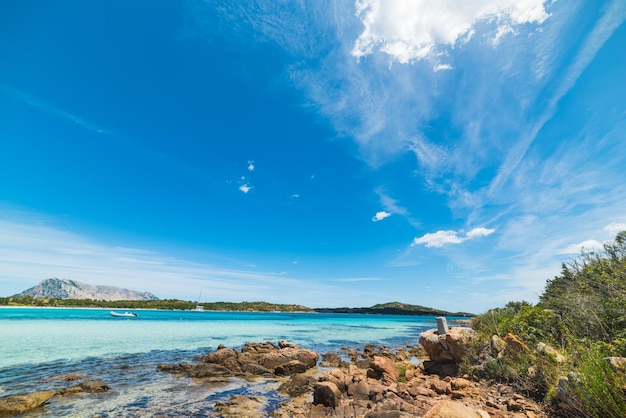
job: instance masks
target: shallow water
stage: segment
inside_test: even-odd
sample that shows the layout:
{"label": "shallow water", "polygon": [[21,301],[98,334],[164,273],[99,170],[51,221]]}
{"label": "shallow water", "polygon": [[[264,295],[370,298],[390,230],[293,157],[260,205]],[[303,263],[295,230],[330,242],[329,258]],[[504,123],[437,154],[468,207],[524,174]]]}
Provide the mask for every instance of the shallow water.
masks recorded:
{"label": "shallow water", "polygon": [[195,357],[215,350],[219,344],[239,348],[248,341],[276,341],[284,339],[321,353],[340,351],[343,346],[359,348],[368,343],[390,346],[415,345],[421,331],[435,327],[435,317],[340,314],[201,312],[138,310],[138,317],[130,319],[110,317],[109,310],[92,309],[15,308],[0,308],[0,396],[42,390],[53,390],[78,384],[57,377],[65,375],[85,376],[85,380],[103,379],[112,390],[106,393],[53,398],[44,408],[22,415],[28,417],[78,416],[82,417],[195,416],[217,416],[212,408],[216,402],[228,400],[232,394],[263,394],[270,397],[268,413],[284,398],[274,390],[277,385],[271,382],[249,382],[233,378],[228,384],[213,384],[203,381],[156,372],[157,364],[191,362]]}

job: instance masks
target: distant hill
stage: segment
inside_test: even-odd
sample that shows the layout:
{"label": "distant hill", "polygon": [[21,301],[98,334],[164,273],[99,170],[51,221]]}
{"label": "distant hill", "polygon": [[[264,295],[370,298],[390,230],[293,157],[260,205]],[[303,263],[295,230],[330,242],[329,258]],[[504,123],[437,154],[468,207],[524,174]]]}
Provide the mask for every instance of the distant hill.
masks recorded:
{"label": "distant hill", "polygon": [[156,296],[148,292],[141,292],[110,286],[94,286],[73,280],[50,278],[44,280],[36,286],[28,289],[21,293],[13,296],[20,297],[28,296],[38,298],[77,299],[86,299],[112,301],[125,300],[159,300]]}
{"label": "distant hill", "polygon": [[371,307],[353,308],[316,308],[315,311],[322,313],[348,313],[371,314],[407,315],[441,316],[460,316],[467,317],[474,316],[474,314],[463,312],[450,312],[417,305],[412,305],[399,302],[391,302],[383,304],[378,304]]}

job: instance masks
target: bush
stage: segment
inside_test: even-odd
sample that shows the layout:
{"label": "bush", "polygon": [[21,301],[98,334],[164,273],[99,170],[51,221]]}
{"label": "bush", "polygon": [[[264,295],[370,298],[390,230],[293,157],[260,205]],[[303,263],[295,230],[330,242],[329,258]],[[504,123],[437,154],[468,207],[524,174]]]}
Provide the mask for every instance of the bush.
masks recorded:
{"label": "bush", "polygon": [[583,415],[598,418],[622,418],[626,416],[626,399],[624,395],[623,388],[626,383],[625,377],[616,374],[604,358],[604,354],[598,346],[584,351],[580,356],[581,360],[573,375],[576,377],[569,379],[570,388],[580,400],[586,411],[580,411]]}
{"label": "bush", "polygon": [[502,336],[511,333],[517,336],[526,343],[530,345],[535,345],[540,342],[561,348],[566,348],[570,339],[570,333],[558,314],[553,311],[530,305],[525,303],[516,307],[511,307],[512,301],[504,308],[496,308],[474,318],[472,327],[478,332],[487,336],[495,335]]}

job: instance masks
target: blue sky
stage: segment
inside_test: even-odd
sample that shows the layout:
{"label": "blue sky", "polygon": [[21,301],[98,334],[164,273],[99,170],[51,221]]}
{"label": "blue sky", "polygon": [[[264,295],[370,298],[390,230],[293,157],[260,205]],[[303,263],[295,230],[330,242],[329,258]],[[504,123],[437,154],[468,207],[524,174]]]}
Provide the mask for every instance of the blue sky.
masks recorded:
{"label": "blue sky", "polygon": [[513,300],[536,301],[546,282],[582,249],[594,249],[626,227],[626,53],[626,1],[485,0],[477,2],[411,0],[303,1],[33,1],[7,0],[0,7],[0,294],[7,297],[51,276],[152,292],[159,297],[209,301],[261,300],[318,307],[364,306],[393,301],[478,313]]}

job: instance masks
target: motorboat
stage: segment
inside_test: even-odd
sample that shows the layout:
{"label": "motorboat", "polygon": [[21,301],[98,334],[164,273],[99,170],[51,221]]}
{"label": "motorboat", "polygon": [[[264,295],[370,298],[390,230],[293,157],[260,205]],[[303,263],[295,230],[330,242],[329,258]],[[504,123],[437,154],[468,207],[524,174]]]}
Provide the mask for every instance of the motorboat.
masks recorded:
{"label": "motorboat", "polygon": [[126,312],[122,313],[113,311],[110,311],[110,315],[113,317],[131,318],[139,316],[134,312]]}

